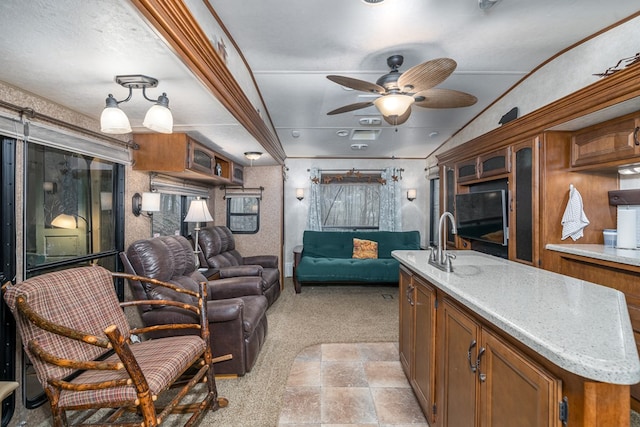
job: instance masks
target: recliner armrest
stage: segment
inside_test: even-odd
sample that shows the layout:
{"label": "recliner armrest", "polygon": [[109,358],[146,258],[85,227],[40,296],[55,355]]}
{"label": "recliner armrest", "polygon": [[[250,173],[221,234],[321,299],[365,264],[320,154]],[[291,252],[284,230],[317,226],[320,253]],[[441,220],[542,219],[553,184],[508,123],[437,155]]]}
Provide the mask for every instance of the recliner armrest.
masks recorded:
{"label": "recliner armrest", "polygon": [[230,298],[237,298],[242,296],[255,295],[262,295],[262,279],[258,276],[240,276],[209,281],[208,284],[207,295],[210,300],[220,300]]}
{"label": "recliner armrest", "polygon": [[265,268],[278,268],[278,257],[274,255],[260,255],[256,256],[243,257],[243,264],[245,265],[254,264],[259,265]]}
{"label": "recliner armrest", "polygon": [[262,276],[263,267],[259,265],[242,265],[238,266],[221,267],[219,270],[220,272],[220,278],[227,278],[245,276]]}

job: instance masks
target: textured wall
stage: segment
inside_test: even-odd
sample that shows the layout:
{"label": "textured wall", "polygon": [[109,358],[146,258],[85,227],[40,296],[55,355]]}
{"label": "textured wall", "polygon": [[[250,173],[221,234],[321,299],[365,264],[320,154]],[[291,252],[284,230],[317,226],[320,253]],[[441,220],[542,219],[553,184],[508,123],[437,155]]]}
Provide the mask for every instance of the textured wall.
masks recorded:
{"label": "textured wall", "polygon": [[[236,249],[244,256],[261,255],[277,255],[282,263],[282,256],[281,252],[283,237],[283,179],[281,166],[256,166],[244,168],[244,188],[251,188],[264,187],[263,196],[260,206],[260,226],[257,234],[235,234]],[[226,202],[222,198],[225,190],[216,189],[214,199],[215,225],[226,225]]]}

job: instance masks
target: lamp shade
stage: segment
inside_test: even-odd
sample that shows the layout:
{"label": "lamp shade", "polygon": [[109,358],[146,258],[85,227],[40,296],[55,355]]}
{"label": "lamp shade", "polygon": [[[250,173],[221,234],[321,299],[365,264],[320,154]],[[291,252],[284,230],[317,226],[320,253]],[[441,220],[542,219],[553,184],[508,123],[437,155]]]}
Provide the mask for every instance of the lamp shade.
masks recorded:
{"label": "lamp shade", "polygon": [[152,106],[147,112],[143,121],[143,126],[158,132],[170,134],[173,130],[173,119],[172,114],[168,107],[157,103]]}
{"label": "lamp shade", "polygon": [[214,221],[210,214],[206,200],[200,199],[192,200],[187,214],[183,221],[187,222],[207,222]]}
{"label": "lamp shade", "polygon": [[65,214],[60,214],[51,221],[51,225],[58,228],[69,229],[77,229],[77,223],[76,219],[73,215]]}
{"label": "lamp shade", "polygon": [[156,212],[160,211],[160,206],[161,194],[152,192],[143,192],[142,194],[141,211],[150,212]]}
{"label": "lamp shade", "polygon": [[100,120],[101,126],[101,131],[105,133],[116,134],[123,134],[132,132],[129,120],[124,112],[117,105],[113,106],[108,106],[102,111]]}
{"label": "lamp shade", "polygon": [[395,115],[400,116],[405,113],[410,106],[414,101],[413,96],[398,94],[390,94],[379,97],[373,103],[384,116],[391,116]]}

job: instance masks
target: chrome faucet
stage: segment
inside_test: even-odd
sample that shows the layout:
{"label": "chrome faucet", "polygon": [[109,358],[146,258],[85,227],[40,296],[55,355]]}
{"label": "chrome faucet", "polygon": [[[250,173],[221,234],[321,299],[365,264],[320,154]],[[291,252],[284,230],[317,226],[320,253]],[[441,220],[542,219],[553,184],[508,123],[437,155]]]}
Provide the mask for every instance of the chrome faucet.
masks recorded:
{"label": "chrome faucet", "polygon": [[437,248],[431,248],[431,253],[429,259],[429,263],[444,271],[448,272],[452,272],[451,259],[455,259],[455,254],[447,254],[446,245],[446,233],[447,235],[446,218],[448,217],[451,223],[452,231],[453,235],[457,233],[454,216],[450,212],[446,211],[440,216],[438,227],[438,237]]}

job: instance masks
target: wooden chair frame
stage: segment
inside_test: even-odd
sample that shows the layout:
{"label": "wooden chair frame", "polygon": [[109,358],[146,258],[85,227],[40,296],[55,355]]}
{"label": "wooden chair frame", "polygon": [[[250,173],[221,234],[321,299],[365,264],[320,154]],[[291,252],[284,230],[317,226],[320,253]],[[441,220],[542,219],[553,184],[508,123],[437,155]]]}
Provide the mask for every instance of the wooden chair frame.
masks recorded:
{"label": "wooden chair frame", "polygon": [[[158,426],[172,413],[193,413],[184,426],[195,425],[208,409],[216,410],[229,404],[227,399],[218,397],[214,374],[213,363],[229,359],[230,355],[213,359],[210,348],[207,312],[207,282],[199,283],[198,293],[162,281],[124,273],[110,273],[112,278],[135,280],[169,288],[176,292],[190,296],[197,301],[195,305],[169,300],[128,301],[119,303],[122,310],[144,304],[172,306],[192,312],[197,316],[199,323],[187,324],[170,324],[130,329],[126,335],[114,324],[104,327],[104,336],[100,336],[52,322],[34,310],[27,299],[19,291],[21,285],[16,285],[14,315],[47,332],[103,349],[105,356],[114,353],[104,360],[77,360],[60,357],[47,350],[36,340],[31,340],[23,344],[29,355],[47,364],[74,370],[74,375],[63,378],[47,378],[46,384],[42,384],[50,404],[54,426],[85,425]],[[183,369],[163,385],[161,393],[173,387],[177,389],[177,393],[164,407],[156,406],[155,402],[159,395],[152,395],[147,378],[135,353],[135,346],[129,337],[160,329],[196,329],[200,333],[181,337],[191,340],[198,336],[206,345],[197,347]],[[61,393],[113,391],[117,388],[135,387],[136,397],[130,401],[102,402],[94,403],[86,402],[65,407],[60,404]],[[206,396],[199,402],[183,405],[180,401],[199,383],[207,383]],[[95,382],[80,382],[82,374],[91,371],[113,371],[118,373],[117,377]],[[106,408],[113,408],[98,422],[88,421],[97,411]],[[83,411],[74,424],[69,424],[67,411]],[[146,345],[166,346],[167,339],[150,340]],[[139,415],[134,421],[121,420],[122,415],[133,412]],[[14,285],[7,283],[2,288],[3,294]]]}

